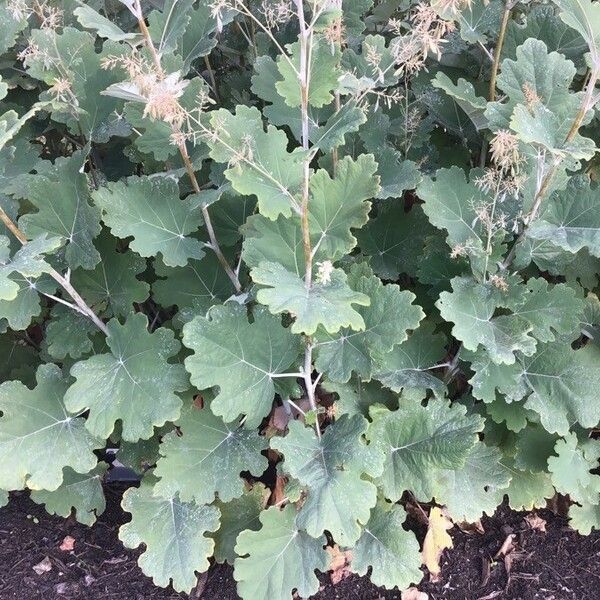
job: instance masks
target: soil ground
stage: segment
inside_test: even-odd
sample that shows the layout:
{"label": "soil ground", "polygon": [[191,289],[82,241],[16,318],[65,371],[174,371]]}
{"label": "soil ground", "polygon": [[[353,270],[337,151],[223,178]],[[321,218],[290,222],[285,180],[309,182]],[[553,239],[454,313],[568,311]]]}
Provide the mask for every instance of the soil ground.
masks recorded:
{"label": "soil ground", "polygon": [[[0,600],[168,600],[189,598],[170,589],[157,589],[135,564],[139,551],[125,551],[117,537],[118,526],[128,519],[119,506],[122,487],[111,486],[106,488],[108,509],[91,529],[72,520],[49,516],[42,507],[31,502],[26,493],[14,493],[8,506],[0,510]],[[494,518],[483,518],[484,533],[466,533],[456,528],[452,531],[455,549],[445,553],[442,563],[442,580],[432,584],[426,575],[419,587],[433,600],[600,600],[600,532],[583,538],[568,528],[566,520],[545,509],[536,513],[546,521],[546,533],[532,529],[523,518],[527,515],[500,508]],[[350,575],[334,586],[327,575],[322,575],[322,589],[315,600],[400,600],[399,592],[382,590],[371,585],[368,579]],[[230,567],[214,565],[203,582],[202,600],[238,600]],[[493,558],[511,533],[516,547],[509,555],[509,561]],[[48,557],[53,568],[47,572],[38,575],[33,567]],[[73,551],[64,551],[59,548],[66,535],[75,538]],[[425,529],[415,522],[414,528],[421,542]]]}

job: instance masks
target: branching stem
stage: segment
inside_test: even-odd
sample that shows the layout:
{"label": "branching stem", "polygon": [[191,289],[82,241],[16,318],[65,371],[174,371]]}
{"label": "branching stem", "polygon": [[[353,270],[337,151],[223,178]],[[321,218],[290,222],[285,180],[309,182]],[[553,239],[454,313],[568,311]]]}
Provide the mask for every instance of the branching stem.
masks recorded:
{"label": "branching stem", "polygon": [[[240,292],[242,288],[238,277],[223,254],[215,234],[211,219],[207,207],[202,207],[202,212],[209,237],[211,247],[235,288],[236,292]],[[141,32],[144,38],[145,44],[151,54],[157,72],[160,76],[164,76],[160,57],[155,47],[144,19],[140,0],[135,0],[135,6],[138,23]],[[182,141],[177,144],[189,178],[195,193],[200,193],[201,189],[197,180],[194,169],[185,145],[185,141]],[[173,133],[180,133],[178,130]],[[212,69],[209,70],[212,75]]]}
{"label": "branching stem", "polygon": [[[85,302],[80,295],[71,284],[68,278],[64,277],[54,269],[50,269],[49,274],[69,295],[72,299],[74,304],[55,298],[54,299],[66,305],[89,318],[104,334],[108,336],[108,330],[105,324]],[[24,247],[29,242],[24,234],[0,206],[0,219],[7,228],[17,239]]]}

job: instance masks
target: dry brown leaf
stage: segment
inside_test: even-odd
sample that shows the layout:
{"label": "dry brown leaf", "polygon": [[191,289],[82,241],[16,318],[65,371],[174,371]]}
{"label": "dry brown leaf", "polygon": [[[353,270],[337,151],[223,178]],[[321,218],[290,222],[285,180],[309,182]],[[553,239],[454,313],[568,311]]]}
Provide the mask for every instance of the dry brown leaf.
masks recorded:
{"label": "dry brown leaf", "polygon": [[495,553],[494,560],[507,555],[514,550],[515,546],[514,544],[514,540],[516,536],[515,534],[509,534],[504,541],[502,545],[496,554]]}
{"label": "dry brown leaf", "polygon": [[429,598],[428,594],[419,590],[415,587],[411,587],[401,592],[401,600],[428,600]]}
{"label": "dry brown leaf", "polygon": [[465,522],[456,523],[457,527],[463,532],[470,535],[477,534],[484,534],[485,531],[482,524],[480,518],[476,521],[471,523]]}
{"label": "dry brown leaf", "polygon": [[439,581],[441,572],[440,561],[443,550],[453,547],[452,537],[447,533],[453,526],[452,522],[443,509],[434,506],[429,513],[429,523],[423,546],[422,555],[423,562],[429,571],[431,581]]}
{"label": "dry brown leaf", "polygon": [[523,518],[527,524],[531,529],[535,530],[546,533],[546,521],[538,515],[534,513],[527,515]]}
{"label": "dry brown leaf", "polygon": [[75,541],[77,540],[71,536],[66,536],[63,540],[59,547],[60,550],[65,552],[74,550]]}
{"label": "dry brown leaf", "polygon": [[42,561],[33,566],[33,570],[39,575],[49,572],[52,568],[52,564],[49,557],[46,556]]}
{"label": "dry brown leaf", "polygon": [[284,476],[277,475],[274,488],[270,497],[269,501],[269,505],[278,505],[282,504],[285,500],[285,487],[287,480]]}
{"label": "dry brown leaf", "polygon": [[332,584],[336,584],[351,574],[350,565],[352,555],[350,550],[342,551],[337,544],[332,547],[327,547],[326,549],[330,558],[329,570],[330,568],[330,577]]}

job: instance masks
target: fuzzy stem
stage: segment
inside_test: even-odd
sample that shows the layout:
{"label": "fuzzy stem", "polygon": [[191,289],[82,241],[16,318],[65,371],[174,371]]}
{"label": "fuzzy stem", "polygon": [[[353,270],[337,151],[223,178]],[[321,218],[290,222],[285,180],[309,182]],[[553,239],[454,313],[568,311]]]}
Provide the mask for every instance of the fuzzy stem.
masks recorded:
{"label": "fuzzy stem", "polygon": [[498,40],[494,51],[491,77],[489,87],[489,94],[488,96],[490,101],[495,101],[496,82],[500,61],[501,54],[504,42],[507,27],[513,5],[511,1],[507,0],[505,6],[502,18]]}
{"label": "fuzzy stem", "polygon": [[[108,330],[106,326],[86,303],[80,295],[71,284],[69,280],[61,275],[55,269],[50,269],[49,274],[67,292],[74,302],[76,306],[76,310],[90,319],[104,334],[108,336]],[[24,246],[29,242],[24,234],[0,206],[0,219],[9,230],[18,240]]]}
{"label": "fuzzy stem", "polygon": [[[207,208],[202,206],[202,212],[209,237],[211,247],[235,288],[236,292],[240,292],[242,287],[237,276],[229,264],[222,252],[214,231],[211,219]],[[150,33],[145,23],[141,6],[140,0],[135,0],[136,15],[138,20],[138,24],[144,38],[145,44],[152,56],[154,64],[158,74],[162,77],[164,74],[159,56],[150,35]],[[184,141],[178,143],[178,147],[193,189],[195,193],[200,193],[201,189],[199,185]],[[173,133],[179,133],[178,130]]]}
{"label": "fuzzy stem", "polygon": [[[309,221],[309,194],[310,172],[309,139],[309,121],[308,108],[310,76],[310,56],[312,33],[308,31],[304,13],[303,0],[295,0],[297,8],[300,32],[299,36],[300,46],[300,55],[299,60],[300,71],[299,76],[301,100],[302,142],[302,147],[306,154],[303,165],[303,177],[301,215],[301,223],[305,264],[305,289],[309,294],[312,284],[313,255],[310,238]],[[312,380],[312,341],[308,336],[305,341],[305,350],[303,374],[306,391],[311,408],[315,413],[315,428],[318,438],[322,438],[318,419],[317,404],[315,394],[315,387]]]}

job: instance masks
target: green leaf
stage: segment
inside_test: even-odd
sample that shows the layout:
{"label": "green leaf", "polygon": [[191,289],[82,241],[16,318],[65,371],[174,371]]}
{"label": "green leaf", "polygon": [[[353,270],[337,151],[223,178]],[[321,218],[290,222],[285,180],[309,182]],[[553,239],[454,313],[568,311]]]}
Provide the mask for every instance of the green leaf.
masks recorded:
{"label": "green leaf", "polygon": [[151,333],[147,331],[148,322],[144,313],[131,314],[123,326],[114,318],[107,325],[109,333],[106,341],[111,352],[95,355],[74,365],[70,373],[77,381],[65,393],[65,404],[72,413],[89,410],[85,428],[98,437],[107,438],[114,429],[116,421],[122,421],[122,438],[128,442],[151,437],[154,426],[162,426],[165,422],[178,419],[182,401],[174,392],[187,390],[190,385],[182,365],[167,362],[180,350],[180,343],[176,341],[172,330],[160,328]]}
{"label": "green leaf", "polygon": [[533,472],[515,468],[510,460],[504,459],[503,463],[507,469],[511,478],[509,487],[503,491],[508,497],[509,501],[509,505],[513,510],[522,511],[520,510],[530,511],[536,508],[544,508],[547,504],[547,500],[551,498],[555,495],[555,491],[549,476],[547,472]]}
{"label": "green leaf", "polygon": [[160,446],[161,457],[158,461],[154,474],[159,479],[154,488],[155,495],[170,497],[177,495],[183,502],[194,501],[198,504],[212,503],[216,493],[221,502],[227,502],[242,495],[244,487],[240,475],[243,470],[259,478],[268,466],[268,460],[260,453],[269,446],[264,437],[260,436],[257,431],[239,427],[239,423],[234,423],[229,427],[206,406],[200,410],[193,403],[183,409],[181,416],[176,423],[178,430],[167,434],[163,439]]}
{"label": "green leaf", "polygon": [[365,123],[366,119],[364,110],[350,99],[322,125],[316,129],[312,129],[309,133],[309,137],[314,147],[318,148],[324,153],[331,152],[335,147],[343,145],[346,139],[346,134],[357,132],[361,125]]}
{"label": "green leaf", "polygon": [[81,171],[84,160],[80,152],[67,159],[57,161],[55,171],[48,176],[38,174],[29,177],[29,184],[27,190],[27,199],[37,208],[38,212],[22,216],[19,220],[19,225],[29,238],[45,234],[50,234],[62,237],[66,240],[65,258],[71,268],[81,267],[91,270],[99,261],[101,257],[91,241],[100,233],[100,214],[97,208],[91,206],[86,176]]}
{"label": "green leaf", "polygon": [[352,552],[351,570],[363,577],[371,566],[370,580],[374,585],[392,589],[396,587],[401,590],[421,581],[422,574],[420,570],[421,560],[418,543],[413,533],[403,529],[403,524],[406,518],[406,512],[401,506],[388,503],[383,500],[379,500],[374,508],[362,534]]}
{"label": "green leaf", "polygon": [[7,3],[3,3],[0,6],[0,53],[4,54],[8,50],[14,45],[20,32],[27,27],[27,19],[23,17],[21,18],[15,18],[8,9]]}
{"label": "green leaf", "polygon": [[52,491],[57,489],[63,481],[63,467],[70,467],[78,473],[86,473],[96,466],[98,460],[92,451],[103,446],[103,442],[94,439],[86,429],[84,419],[69,415],[62,400],[69,383],[56,365],[46,364],[37,369],[37,386],[31,390],[18,381],[10,381],[0,384],[0,409],[2,413],[0,420],[0,488],[9,490],[22,489],[26,486],[34,490],[44,489]]}
{"label": "green leaf", "polygon": [[282,326],[280,319],[271,316],[264,310],[255,310],[253,323],[248,321],[245,307],[232,303],[213,307],[206,317],[198,316],[183,327],[183,343],[195,353],[186,359],[185,366],[190,373],[192,384],[201,390],[215,386],[219,386],[219,392],[211,403],[211,410],[226,422],[236,421],[241,414],[246,416],[245,426],[256,428],[271,409],[275,393],[275,376],[285,372],[294,364],[300,353],[300,339],[292,334],[290,330]]}
{"label": "green leaf", "polygon": [[443,397],[447,388],[442,380],[437,377],[433,371],[446,354],[445,346],[447,341],[444,335],[440,333],[433,333],[434,327],[430,322],[425,322],[403,343],[377,357],[373,377],[379,381],[386,387],[396,392],[402,392],[404,397],[424,399],[427,389],[431,389],[437,397]]}
{"label": "green leaf", "polygon": [[323,331],[317,333],[317,353],[315,365],[320,372],[326,373],[330,380],[342,382],[348,381],[353,371],[361,375],[363,379],[370,380],[373,368],[373,356],[387,353],[395,346],[405,341],[409,330],[416,329],[424,315],[420,307],[412,304],[416,297],[410,291],[401,291],[398,286],[391,284],[385,285],[375,276],[362,276],[359,271],[351,274],[350,285],[354,291],[363,293],[372,299],[370,305],[357,310],[365,322],[365,330],[357,332],[344,328],[336,334],[329,334]]}
{"label": "green leaf", "polygon": [[501,396],[496,396],[496,398],[485,406],[485,410],[488,416],[496,423],[500,424],[504,423],[507,429],[516,433],[524,429],[530,420],[536,420],[536,414],[532,411],[527,409],[522,402],[511,402]]}
{"label": "green leaf", "polygon": [[279,214],[286,216],[291,214],[291,207],[296,203],[296,196],[303,179],[302,166],[304,155],[301,151],[287,152],[288,139],[284,132],[271,126],[264,132],[261,114],[255,107],[238,106],[235,115],[223,109],[211,112],[211,125],[216,135],[205,139],[211,150],[211,156],[215,161],[228,164],[229,168],[225,171],[225,175],[237,192],[244,195],[255,194],[258,199],[259,210],[264,216],[275,220]]}
{"label": "green leaf", "polygon": [[234,286],[215,255],[212,251],[200,260],[190,259],[185,267],[164,267],[159,261],[154,264],[157,275],[167,277],[155,281],[152,286],[153,298],[165,308],[176,304],[180,310],[189,309],[195,314],[203,314],[214,304],[226,300],[235,293]]}
{"label": "green leaf", "polygon": [[515,108],[519,105],[523,107],[536,106],[543,107],[555,115],[559,120],[559,129],[554,133],[564,141],[579,108],[581,101],[580,94],[571,93],[569,89],[576,72],[574,64],[558,52],[549,52],[544,42],[534,39],[527,39],[516,51],[516,60],[506,59],[502,61],[496,87],[508,98],[503,101],[489,103],[485,113],[493,130],[509,128],[511,117]]}
{"label": "green leaf", "polygon": [[472,387],[472,392],[474,397],[487,403],[493,403],[496,399],[496,390],[507,396],[507,400],[520,400],[525,394],[527,389],[521,378],[522,368],[519,362],[511,364],[499,364],[494,362],[484,347],[475,352],[470,352],[463,349],[460,354],[461,358],[471,363],[471,368],[475,373],[469,381]]}
{"label": "green leaf", "polygon": [[219,510],[212,506],[201,506],[191,503],[183,503],[177,498],[164,499],[153,495],[152,481],[144,480],[140,488],[129,488],[123,495],[122,508],[133,515],[131,522],[122,525],[119,531],[119,538],[126,548],[136,548],[143,543],[146,549],[138,559],[138,563],[144,573],[152,579],[156,586],[168,587],[170,580],[176,591],[189,593],[197,583],[196,572],[205,572],[209,566],[208,558],[212,555],[215,542],[204,533],[217,531],[219,524]]}
{"label": "green leaf", "polygon": [[351,305],[369,306],[370,298],[362,293],[353,291],[348,285],[346,275],[341,269],[334,269],[327,281],[316,281],[308,290],[301,278],[277,263],[264,262],[250,272],[254,282],[268,287],[259,289],[257,296],[259,302],[268,306],[273,314],[288,312],[295,316],[295,320],[291,327],[292,333],[304,333],[312,336],[320,325],[330,333],[335,333],[344,326],[357,330],[362,330],[366,327],[363,318]]}
{"label": "green leaf", "polygon": [[443,318],[454,323],[452,330],[453,335],[462,342],[467,350],[476,351],[481,344],[485,349],[494,363],[514,364],[515,354],[518,350],[527,356],[535,353],[536,341],[530,334],[533,328],[528,320],[517,314],[505,314],[494,316],[498,307],[504,303],[498,296],[498,290],[487,284],[480,284],[468,277],[457,277],[452,280],[452,293],[442,291],[437,305]]}
{"label": "green leaf", "polygon": [[90,6],[89,6],[80,1],[79,5],[73,12],[82,27],[95,30],[98,36],[112,40],[116,42],[134,40],[139,37],[139,34],[133,33],[126,33],[113,22],[99,13]]}
{"label": "green leaf", "polygon": [[570,525],[582,535],[589,535],[593,529],[600,532],[600,497],[598,502],[594,504],[589,503],[585,503],[581,506],[575,505],[570,506],[569,511]]}
{"label": "green leaf", "polygon": [[344,383],[333,382],[326,380],[321,382],[321,386],[328,392],[337,394],[338,398],[334,405],[336,415],[340,416],[344,414],[353,415],[361,415],[365,417],[369,417],[370,407],[376,404],[380,404],[394,410],[398,405],[398,399],[397,395],[385,389],[376,381],[364,382],[357,376],[353,376],[348,382]]}
{"label": "green leaf", "polygon": [[325,536],[315,539],[299,529],[296,523],[296,512],[293,505],[289,504],[281,510],[273,506],[261,512],[260,519],[262,526],[259,531],[244,530],[238,537],[235,550],[239,557],[234,560],[234,578],[238,582],[237,590],[241,597],[247,600],[288,600],[295,589],[301,598],[307,598],[319,590],[319,581],[315,574],[316,568],[325,573],[328,568],[328,556],[323,547],[327,542]]}
{"label": "green leaf", "polygon": [[339,544],[346,546],[353,545],[360,537],[362,525],[367,523],[371,509],[376,503],[377,490],[374,484],[363,479],[363,475],[374,477],[381,473],[381,456],[362,441],[367,427],[367,420],[357,414],[351,417],[345,415],[326,428],[320,440],[314,430],[297,421],[289,422],[287,436],[271,438],[271,447],[284,454],[283,469],[307,488],[307,495],[296,519],[297,525],[306,530],[314,539],[320,536],[327,530]]}
{"label": "green leaf", "polygon": [[590,0],[557,0],[557,4],[561,11],[559,15],[563,22],[578,32],[585,40],[594,58],[598,58],[600,46],[600,7],[597,3]]}
{"label": "green leaf", "polygon": [[40,296],[39,293],[55,293],[57,286],[56,282],[48,276],[44,275],[38,279],[30,279],[14,274],[8,276],[18,287],[17,296],[11,300],[0,300],[0,319],[5,318],[12,330],[25,330],[30,325],[32,318],[38,316],[41,312]]}
{"label": "green leaf", "polygon": [[160,253],[166,266],[185,266],[190,258],[200,259],[204,254],[202,242],[188,235],[196,231],[202,223],[200,211],[191,211],[188,200],[180,200],[177,183],[170,178],[162,177],[134,177],[127,178],[127,182],[115,182],[94,192],[94,202],[103,212],[103,220],[115,236],[123,238],[134,236],[130,248],[145,257],[156,256]]}
{"label": "green leaf", "polygon": [[219,563],[229,562],[232,566],[237,556],[235,550],[236,540],[241,532],[245,530],[257,531],[260,527],[260,522],[259,518],[264,508],[271,491],[261,483],[255,483],[250,490],[245,490],[241,496],[225,503],[217,499],[216,504],[221,513],[221,521],[219,529],[211,535],[215,542],[214,559]]}
{"label": "green leaf", "polygon": [[548,460],[548,468],[553,484],[559,493],[568,494],[572,500],[581,504],[591,503],[596,504],[600,498],[600,476],[589,472],[598,467],[600,455],[600,444],[598,440],[587,439],[584,443],[579,443],[575,433],[568,433],[564,438],[557,441],[555,447],[556,456],[551,456]]}
{"label": "green leaf", "polygon": [[451,96],[472,121],[475,127],[479,130],[486,129],[488,124],[484,113],[487,106],[487,99],[477,95],[472,83],[462,78],[458,79],[456,85],[443,71],[438,71],[431,82],[433,86],[442,90]]}
{"label": "green leaf", "polygon": [[48,91],[41,95],[41,100],[50,99],[55,103],[52,112],[52,120],[67,124],[73,135],[100,142],[107,142],[114,130],[114,112],[119,106],[117,99],[101,94],[105,89],[120,79],[120,74],[114,70],[102,69],[101,64],[104,57],[117,56],[131,52],[127,48],[111,41],[104,42],[101,53],[97,51],[94,35],[68,26],[59,33],[52,27],[32,30],[28,41],[44,51],[31,54],[24,60],[28,75],[42,81],[50,87],[58,80],[67,81],[73,94],[77,101],[57,102]]}
{"label": "green leaf", "polygon": [[162,55],[177,49],[179,41],[186,30],[191,20],[191,10],[195,0],[166,0],[161,11],[155,10],[151,12],[148,18],[150,35],[159,54]]}
{"label": "green leaf", "polygon": [[526,407],[538,413],[543,426],[550,432],[566,435],[571,425],[576,422],[585,427],[595,427],[600,420],[600,400],[595,391],[600,387],[600,349],[594,345],[588,344],[582,349],[575,351],[567,344],[541,344],[537,353],[531,357],[524,357],[521,361],[524,379],[531,392],[526,402]]}
{"label": "green leaf", "polygon": [[[19,274],[26,278],[33,278],[38,277],[45,273],[49,273],[52,269],[51,265],[46,262],[43,255],[54,251],[62,245],[61,239],[56,237],[47,239],[46,234],[42,234],[35,239],[27,243],[15,253],[11,260],[8,255],[9,249],[4,243],[3,245],[6,249],[5,256],[0,255],[0,300],[13,300],[18,296],[19,286],[10,276],[14,273]],[[7,238],[1,237],[0,241],[10,242]]]}
{"label": "green leaf", "polygon": [[583,313],[584,302],[575,296],[575,289],[565,284],[558,284],[549,288],[548,281],[540,277],[529,279],[523,292],[523,297],[512,307],[513,313],[526,319],[532,326],[531,334],[542,342],[554,341],[557,336],[568,336],[574,333],[578,333],[580,329],[580,320]]}
{"label": "green leaf", "polygon": [[357,232],[358,243],[363,254],[370,257],[370,264],[376,274],[383,279],[396,280],[402,272],[415,276],[417,269],[417,262],[422,255],[425,237],[433,231],[420,205],[415,205],[409,212],[405,212],[402,202],[394,202],[380,211],[363,229]]}
{"label": "green leaf", "polygon": [[61,304],[56,304],[52,310],[51,320],[47,323],[46,328],[44,343],[48,353],[53,359],[62,360],[67,356],[76,359],[92,351],[93,345],[90,336],[98,330],[89,318]]}
{"label": "green leaf", "polygon": [[435,179],[425,178],[417,189],[418,196],[424,201],[423,210],[433,226],[447,231],[447,243],[452,248],[462,248],[469,254],[477,254],[482,252],[485,245],[485,228],[477,217],[477,208],[488,204],[489,200],[488,195],[466,179],[464,171],[458,167],[454,166],[449,169],[441,169],[436,172]]}
{"label": "green leaf", "polygon": [[573,61],[581,59],[586,48],[586,44],[578,32],[565,25],[556,15],[554,5],[534,5],[526,16],[523,25],[516,20],[509,20],[501,56],[516,59],[516,49],[520,46],[529,38],[533,38],[543,41],[549,50],[558,52]]}
{"label": "green leaf", "polygon": [[[200,57],[207,56],[217,44],[216,34],[220,28],[219,23],[216,17],[213,13],[212,6],[206,3],[200,3],[189,12],[190,19],[179,45],[181,55],[184,60],[182,72],[187,73],[192,65],[193,61]],[[235,11],[226,9],[221,11],[220,18],[222,25],[229,23],[235,15]]]}
{"label": "green leaf", "polygon": [[457,15],[453,15],[458,21],[460,25],[460,34],[462,39],[472,44],[480,43],[485,44],[488,40],[490,32],[493,35],[499,30],[503,6],[501,2],[494,0],[487,2],[483,0],[475,0],[459,10]]}
{"label": "green leaf", "polygon": [[570,179],[566,190],[555,192],[549,200],[543,204],[539,217],[533,221],[527,231],[527,237],[535,240],[546,241],[567,251],[574,254],[583,248],[587,249],[593,256],[600,257],[600,207],[597,202],[598,190],[591,187],[589,178],[582,176],[575,176]]}
{"label": "green leaf", "polygon": [[437,502],[445,504],[450,515],[455,522],[475,522],[485,514],[491,517],[502,500],[510,481],[510,475],[500,463],[502,455],[498,448],[490,447],[482,443],[477,443],[468,454],[463,468],[447,470],[439,474],[439,479],[437,483],[440,489],[436,494]]}
{"label": "green leaf", "polygon": [[95,523],[97,518],[104,512],[106,505],[102,485],[102,480],[108,465],[100,464],[89,473],[81,474],[76,472],[69,468],[65,468],[63,482],[55,491],[40,490],[31,492],[31,499],[38,504],[44,504],[48,513],[67,518],[74,512],[77,521],[86,525],[91,526]]}
{"label": "green leaf", "polygon": [[[313,36],[312,41],[308,70],[310,77],[307,83],[308,91],[308,103],[317,109],[334,101],[332,91],[337,88],[340,74],[339,65],[340,57],[339,50],[321,36]],[[289,61],[280,55],[277,60],[277,65],[281,79],[275,83],[276,90],[284,99],[287,105],[291,107],[299,107],[301,103],[301,89],[299,77],[300,67],[300,42],[296,42],[287,46]]]}
{"label": "green leaf", "polygon": [[401,401],[399,407],[395,412],[384,409],[373,410],[373,420],[367,435],[371,444],[385,456],[383,474],[375,480],[387,499],[397,502],[406,490],[410,490],[419,501],[428,501],[437,496],[440,485],[440,479],[444,471],[460,469],[465,466],[468,456],[478,440],[477,434],[483,427],[483,421],[476,415],[467,415],[465,407],[459,404],[451,404],[442,400],[430,400],[425,407],[418,401]]}
{"label": "green leaf", "polygon": [[565,126],[565,115],[558,115],[552,112],[547,108],[538,103],[531,107],[521,105],[515,106],[510,122],[510,127],[523,142],[541,147],[551,153],[560,157],[567,155],[576,160],[588,160],[592,158],[597,150],[593,139],[586,138],[577,133],[571,141],[564,141],[570,131]]}
{"label": "green leaf", "polygon": [[90,307],[107,315],[126,317],[133,309],[134,302],[140,304],[148,297],[149,287],[147,283],[141,281],[136,277],[146,271],[147,261],[129,250],[118,252],[116,248],[116,240],[108,235],[101,235],[96,241],[96,246],[100,252],[101,260],[93,270],[78,269],[72,272],[71,282]]}
{"label": "green leaf", "polygon": [[346,156],[338,162],[335,177],[331,178],[325,169],[319,169],[313,174],[310,180],[309,225],[311,234],[316,238],[315,244],[326,257],[333,261],[350,252],[356,244],[356,240],[349,230],[361,227],[367,223],[371,203],[365,201],[376,196],[379,189],[376,173],[377,165],[372,155],[363,154],[355,161]]}

